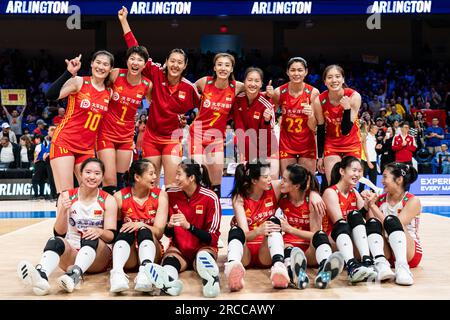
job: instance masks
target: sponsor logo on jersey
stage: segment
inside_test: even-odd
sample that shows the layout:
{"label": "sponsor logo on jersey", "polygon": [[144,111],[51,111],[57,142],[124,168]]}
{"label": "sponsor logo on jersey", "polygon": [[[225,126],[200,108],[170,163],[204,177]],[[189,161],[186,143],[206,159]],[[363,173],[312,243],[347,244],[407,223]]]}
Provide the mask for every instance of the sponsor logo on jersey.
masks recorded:
{"label": "sponsor logo on jersey", "polygon": [[352,206],[356,207],[357,203],[356,202],[352,202],[351,205]]}
{"label": "sponsor logo on jersey", "polygon": [[211,101],[209,99],[205,99],[203,105],[203,107],[208,108],[211,106]]}
{"label": "sponsor logo on jersey", "polygon": [[248,207],[245,211],[246,216],[250,216],[252,212],[251,211]]}
{"label": "sponsor logo on jersey", "polygon": [[126,213],[128,214],[132,214],[133,212],[132,208],[128,208],[128,209]]}
{"label": "sponsor logo on jersey", "polygon": [[103,210],[94,210],[94,215],[102,215],[103,214]]}
{"label": "sponsor logo on jersey", "polygon": [[178,98],[182,100],[184,100],[186,97],[186,92],[182,91],[179,91]]}
{"label": "sponsor logo on jersey", "polygon": [[232,101],[232,97],[231,96],[227,96],[225,100],[229,102],[231,102]]}
{"label": "sponsor logo on jersey", "polygon": [[75,220],[73,218],[69,218],[69,224],[73,227],[76,225]]}
{"label": "sponsor logo on jersey", "polygon": [[122,86],[119,86],[115,87],[115,91],[116,89],[118,93],[119,91],[119,93],[123,91],[123,87]]}
{"label": "sponsor logo on jersey", "polygon": [[140,99],[144,96],[141,94],[137,93],[136,96],[136,97]]}
{"label": "sponsor logo on jersey", "polygon": [[80,104],[80,108],[86,109],[90,107],[91,104],[89,100],[87,99],[83,99]]}
{"label": "sponsor logo on jersey", "polygon": [[203,205],[196,205],[196,209],[195,210],[196,214],[203,214]]}
{"label": "sponsor logo on jersey", "polygon": [[260,112],[255,112],[253,116],[253,118],[259,120],[260,118],[260,114],[261,116]]}
{"label": "sponsor logo on jersey", "polygon": [[120,96],[118,92],[114,92],[112,98],[114,101],[118,101],[120,98]]}
{"label": "sponsor logo on jersey", "polygon": [[148,215],[155,215],[156,214],[156,210],[149,210],[148,213]]}

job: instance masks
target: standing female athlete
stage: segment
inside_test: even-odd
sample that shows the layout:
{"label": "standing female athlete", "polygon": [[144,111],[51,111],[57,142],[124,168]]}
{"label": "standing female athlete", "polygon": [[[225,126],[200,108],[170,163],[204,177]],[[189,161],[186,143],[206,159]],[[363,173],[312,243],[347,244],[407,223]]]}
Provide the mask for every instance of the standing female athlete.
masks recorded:
{"label": "standing female athlete", "polygon": [[113,266],[110,279],[110,292],[117,292],[125,291],[129,288],[128,279],[123,270],[140,268],[135,279],[135,290],[145,292],[152,292],[152,286],[144,272],[144,266],[149,263],[160,261],[164,246],[160,242],[167,222],[168,208],[168,200],[166,192],[158,188],[155,166],[147,159],[141,159],[133,162],[125,176],[128,185],[114,195],[118,205],[118,232],[113,249]]}
{"label": "standing female athlete", "polygon": [[361,103],[361,95],[353,89],[346,87],[344,71],[339,65],[330,65],[323,71],[323,80],[328,89],[320,94],[318,108],[315,109],[316,116],[318,123],[317,131],[318,153],[319,160],[318,167],[321,172],[325,171],[326,176],[328,183],[330,182],[332,169],[335,163],[340,162],[344,156],[353,156],[361,160],[361,136],[359,128],[358,114]]}
{"label": "standing female athlete", "polygon": [[[289,285],[290,279],[288,269],[284,263],[287,257],[291,261],[288,267],[298,271],[302,262],[301,256],[294,250],[289,257],[285,255],[281,224],[279,218],[275,216],[278,200],[280,196],[280,181],[271,181],[269,164],[253,163],[239,164],[236,169],[235,183],[231,193],[234,212],[234,217],[228,237],[228,261],[225,265],[225,275],[228,281],[228,285],[231,291],[237,291],[243,288],[244,284],[245,267],[255,267],[264,268],[272,265],[270,278],[274,288],[285,288]],[[313,210],[319,211],[317,202]]]}
{"label": "standing female athlete", "polygon": [[227,120],[236,96],[239,92],[243,90],[243,83],[235,81],[233,71],[235,60],[231,54],[225,53],[217,53],[213,59],[214,71],[214,77],[203,77],[196,81],[195,85],[201,93],[201,100],[199,112],[197,116],[190,127],[190,149],[192,158],[201,164],[205,164],[208,169],[212,186],[212,190],[221,198],[221,185],[223,169],[224,157],[223,147]]}
{"label": "standing female athlete", "polygon": [[129,169],[133,154],[133,141],[135,130],[135,120],[136,112],[145,97],[150,103],[151,99],[151,88],[152,84],[148,78],[142,76],[142,71],[149,56],[146,48],[141,46],[135,46],[128,49],[126,56],[128,69],[121,69],[117,68],[112,70],[109,78],[112,85],[112,96],[109,106],[109,111],[102,122],[98,133],[96,150],[99,158],[105,163],[105,176],[103,185],[103,189],[111,194],[123,187],[123,174]]}
{"label": "standing female athlete", "polygon": [[258,68],[250,67],[245,72],[244,79],[244,85],[245,91],[237,95],[232,111],[232,115],[235,125],[235,132],[238,139],[238,148],[243,155],[245,161],[251,161],[258,159],[262,162],[270,162],[271,178],[277,180],[279,176],[278,143],[273,130],[275,122],[274,105],[261,94],[260,90],[262,86],[263,78],[263,71]]}
{"label": "standing female athlete", "polygon": [[[333,238],[334,244],[344,257],[348,273],[348,278],[350,282],[354,283],[363,281],[367,279],[375,280],[377,274],[374,270],[373,265],[373,261],[370,255],[365,223],[364,216],[367,211],[367,204],[355,188],[362,174],[362,168],[360,160],[348,155],[334,165],[331,175],[331,186],[324,191],[323,198],[327,208],[327,216],[323,222],[323,230]],[[361,263],[355,259],[352,240],[355,244],[362,261]]]}
{"label": "standing female athlete", "polygon": [[66,200],[62,197],[58,199],[57,214],[53,232],[55,236],[48,240],[38,265],[34,267],[30,262],[24,261],[20,262],[17,269],[18,274],[23,283],[31,287],[36,295],[47,295],[50,291],[49,276],[58,266],[67,272],[57,279],[59,286],[67,292],[72,292],[85,272],[98,273],[106,271],[111,261],[111,248],[109,244],[113,242],[116,231],[117,204],[113,197],[99,188],[103,178],[104,166],[100,160],[93,158],[88,158],[81,165],[81,184],[79,188],[68,190],[70,199]]}
{"label": "standing female athlete", "polygon": [[[299,266],[301,271],[296,271],[293,275],[299,274],[291,280],[295,287],[302,289],[306,288],[309,282],[306,272],[306,266],[319,266],[318,274],[315,279],[315,286],[322,289],[326,288],[331,281],[340,274],[344,265],[344,261],[342,256],[339,252],[332,253],[332,249],[327,234],[321,230],[322,224],[322,216],[316,213],[312,213],[309,206],[311,191],[319,192],[319,184],[314,175],[309,171],[303,167],[297,164],[290,164],[282,174],[281,187],[282,196],[279,202],[279,207],[282,211],[283,215],[281,219],[281,228],[284,233],[283,238],[285,246],[284,257],[299,256]],[[290,262],[285,258],[285,263],[289,270]]]}
{"label": "standing female athlete", "polygon": [[178,188],[172,188],[168,190],[169,204],[169,220],[165,234],[171,238],[171,243],[163,256],[162,265],[150,264],[145,265],[145,271],[151,282],[158,288],[171,295],[180,295],[183,286],[178,277],[179,273],[192,266],[203,280],[203,296],[208,297],[216,297],[220,293],[219,278],[219,269],[216,262],[218,251],[217,245],[220,234],[221,208],[219,200],[215,193],[208,189],[210,185],[208,172],[205,166],[201,166],[190,158],[181,162],[178,167],[176,177]]}
{"label": "standing female athlete", "polygon": [[300,57],[294,57],[289,60],[287,66],[287,74],[289,78],[289,82],[274,90],[271,85],[266,88],[268,96],[272,98],[275,105],[280,105],[282,112],[282,118],[280,128],[280,136],[279,149],[281,172],[283,172],[289,164],[295,163],[299,163],[312,172],[316,171],[316,151],[315,132],[317,123],[314,114],[319,94],[319,90],[304,82],[308,72],[306,60]]}
{"label": "standing female athlete", "polygon": [[[163,67],[159,64],[154,62],[151,58],[147,61],[142,74],[150,79],[153,84],[152,93],[152,104],[149,110],[149,114],[143,142],[143,158],[146,158],[156,165],[157,179],[158,182],[161,169],[161,164],[164,168],[164,182],[166,187],[174,184],[177,167],[181,160],[182,153],[181,142],[183,131],[180,127],[180,119],[185,113],[199,105],[199,96],[194,85],[183,77],[188,63],[188,58],[185,52],[181,49],[173,49],[168,55]],[[118,15],[128,48],[139,44],[133,34],[128,23],[127,18],[128,11],[124,6],[118,13]]]}
{"label": "standing female athlete", "polygon": [[74,187],[72,171],[80,183],[80,166],[83,161],[94,156],[94,150],[97,133],[100,124],[107,111],[111,95],[104,82],[108,77],[114,63],[114,58],[112,54],[106,51],[97,51],[93,56],[91,63],[92,76],[88,77],[75,76],[81,66],[81,55],[71,60],[66,60],[67,68],[63,75],[52,84],[47,92],[47,98],[51,100],[62,99],[68,96],[67,109],[63,120],[57,127],[53,136],[50,151],[50,161],[58,194]]}
{"label": "standing female athlete", "polygon": [[[386,257],[393,264],[395,263],[395,280],[397,284],[404,285],[412,285],[414,281],[410,269],[418,266],[422,257],[422,250],[419,238],[419,227],[421,207],[420,199],[407,191],[409,187],[417,178],[417,172],[413,166],[402,163],[391,163],[385,166],[382,183],[386,193],[378,197],[374,194],[369,197],[369,216],[372,218],[367,221],[368,238],[370,249],[375,259],[375,267],[380,262],[386,266]],[[386,241],[390,246],[384,246],[383,228],[386,235]],[[390,269],[386,272],[389,274]]]}

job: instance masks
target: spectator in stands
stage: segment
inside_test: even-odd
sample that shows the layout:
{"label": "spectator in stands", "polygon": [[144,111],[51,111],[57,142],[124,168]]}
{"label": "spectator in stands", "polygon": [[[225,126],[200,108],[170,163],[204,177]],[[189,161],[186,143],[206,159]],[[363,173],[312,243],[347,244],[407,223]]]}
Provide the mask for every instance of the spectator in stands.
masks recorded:
{"label": "spectator in stands", "polygon": [[426,145],[431,155],[435,155],[437,152],[441,151],[441,147],[442,139],[444,139],[444,130],[439,125],[439,119],[437,118],[433,118],[432,121],[432,126],[428,127],[425,133],[426,143]]}
{"label": "spectator in stands", "polygon": [[8,136],[4,136],[0,138],[0,162],[9,168],[18,168],[20,163],[20,148],[17,144],[13,143],[10,141]]}
{"label": "spectator in stands", "polygon": [[400,121],[396,120],[391,124],[392,127],[394,136],[401,134]]}
{"label": "spectator in stands", "polygon": [[378,99],[377,95],[374,94],[371,101],[368,103],[369,111],[373,114],[377,114],[381,108],[382,107],[381,103]]}
{"label": "spectator in stands", "polygon": [[34,170],[32,178],[32,185],[34,193],[33,196],[34,199],[44,198],[44,190],[45,184],[47,177],[47,169],[45,161],[44,156],[49,154],[50,150],[50,145],[46,139],[41,135],[35,135],[35,141],[36,145],[34,155],[35,153],[34,160]]}
{"label": "spectator in stands", "polygon": [[390,101],[391,106],[395,106],[396,108],[397,113],[403,118],[405,118],[406,111],[401,103],[401,98],[397,99],[397,102],[393,97]]}
{"label": "spectator in stands", "polygon": [[434,87],[431,87],[431,109],[438,109],[441,107],[442,99],[441,95],[436,91]]}
{"label": "spectator in stands", "polygon": [[383,119],[386,124],[387,118],[387,112],[386,108],[380,108],[378,116],[379,117]]}
{"label": "spectator in stands", "polygon": [[33,134],[36,135],[41,135],[45,137],[46,136],[48,132],[45,129],[45,128],[47,125],[44,120],[40,119],[36,121],[36,123],[37,127],[34,129]]}
{"label": "spectator in stands", "polygon": [[378,117],[375,123],[377,127],[377,132],[375,136],[376,136],[377,144],[382,144],[386,132],[386,128],[387,129],[383,119],[384,118]]}
{"label": "spectator in stands", "polygon": [[[49,158],[50,153],[48,152],[44,154],[43,158],[45,162],[46,166],[47,174],[47,179],[50,186],[50,193],[49,200],[57,200],[57,194],[56,187],[53,175],[53,172],[50,163],[50,156]],[[52,138],[55,130],[57,126],[51,125],[48,129],[48,133],[45,139],[47,141],[48,145],[48,150],[50,150]]]}
{"label": "spectator in stands", "polygon": [[369,176],[369,180],[376,185],[376,181],[378,173],[377,168],[377,155],[376,148],[377,142],[376,135],[378,131],[378,126],[372,123],[368,127],[369,129],[366,135],[365,144],[365,148],[366,160],[363,160],[364,177]]}
{"label": "spectator in stands", "polygon": [[393,106],[389,104],[389,105],[391,109],[391,114],[387,116],[388,122],[392,124],[395,121],[401,122],[403,119],[403,117],[397,112],[397,108],[394,104]]}
{"label": "spectator in stands", "polygon": [[59,108],[58,109],[58,114],[54,117],[52,121],[53,121],[53,125],[57,126],[63,119],[65,114],[65,109],[61,107]]}
{"label": "spectator in stands", "polygon": [[20,167],[24,169],[29,169],[34,159],[34,149],[35,147],[30,138],[28,135],[22,135],[19,140],[20,148]]}
{"label": "spectator in stands", "polygon": [[11,131],[13,131],[16,136],[16,138],[20,138],[22,134],[22,119],[26,108],[25,107],[23,108],[21,113],[19,115],[19,113],[15,108],[10,114],[5,106],[3,106],[4,111],[6,115],[10,125]]}
{"label": "spectator in stands", "polygon": [[441,173],[446,174],[450,174],[450,151],[449,153],[447,144],[442,144],[441,147],[442,151],[436,153],[435,158],[435,162],[442,168]]}
{"label": "spectator in stands", "polygon": [[400,125],[401,130],[401,134],[396,135],[393,140],[392,149],[395,153],[395,161],[398,162],[407,164],[412,165],[412,161],[413,155],[417,148],[414,137],[409,134],[410,125],[406,122],[402,122]]}
{"label": "spectator in stands", "polygon": [[417,131],[417,139],[420,140],[420,144],[418,141],[418,146],[423,146],[425,143],[424,137],[426,129],[427,129],[427,125],[423,117],[423,116],[422,112],[418,111],[414,116],[414,127]]}
{"label": "spectator in stands", "polygon": [[6,122],[5,121],[2,125],[2,136],[7,137],[8,137],[9,141],[10,141],[15,144],[17,144],[17,138],[15,134],[11,129],[9,124]]}

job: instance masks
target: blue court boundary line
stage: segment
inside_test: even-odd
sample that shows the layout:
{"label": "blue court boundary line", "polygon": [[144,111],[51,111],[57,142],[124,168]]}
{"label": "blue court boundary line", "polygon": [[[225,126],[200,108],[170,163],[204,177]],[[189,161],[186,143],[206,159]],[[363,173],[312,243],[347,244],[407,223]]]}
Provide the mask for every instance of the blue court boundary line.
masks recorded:
{"label": "blue court boundary line", "polygon": [[[22,211],[18,212],[0,212],[0,219],[21,218],[56,218],[56,211],[32,211],[34,212],[26,211]],[[422,212],[427,213],[438,215],[450,218],[450,206],[425,206],[422,208]],[[233,216],[233,209],[229,208],[222,208],[222,216]]]}

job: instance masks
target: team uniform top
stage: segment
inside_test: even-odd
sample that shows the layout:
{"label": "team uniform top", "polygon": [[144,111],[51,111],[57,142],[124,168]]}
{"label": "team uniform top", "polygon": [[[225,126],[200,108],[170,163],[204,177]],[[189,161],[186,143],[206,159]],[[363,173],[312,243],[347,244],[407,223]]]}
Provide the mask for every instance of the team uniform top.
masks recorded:
{"label": "team uniform top", "polygon": [[[150,139],[154,142],[162,144],[169,144],[175,142],[171,137],[173,132],[179,128],[179,116],[186,113],[199,105],[199,99],[197,91],[194,85],[185,78],[181,78],[181,81],[175,86],[170,86],[169,82],[160,64],[153,62],[151,57],[146,64],[142,74],[149,79],[153,83],[152,94],[152,100],[145,132],[145,139]],[[128,47],[136,46],[138,43],[131,31],[123,36],[124,37]]]}
{"label": "team uniform top", "polygon": [[[249,162],[249,150],[257,150],[257,152],[254,156],[259,158],[260,156],[267,157],[273,155],[272,148],[276,151],[278,150],[277,140],[273,130],[275,123],[274,105],[259,92],[256,99],[250,104],[245,91],[237,95],[232,110],[232,116],[235,126],[235,130],[241,129],[245,132],[250,129],[255,130],[256,135],[256,139],[252,139],[250,135],[245,137],[245,160]],[[263,115],[266,109],[270,110],[272,117],[269,123],[266,123]],[[261,136],[261,130],[266,133],[265,137],[260,142]],[[242,136],[239,133],[238,138]]]}
{"label": "team uniform top", "polygon": [[[353,149],[361,149],[361,138],[359,121],[354,121],[351,131],[346,135],[342,134],[341,126],[344,110],[340,104],[335,106],[330,103],[329,94],[328,89],[319,95],[319,99],[322,106],[323,113],[325,120],[326,131],[325,140],[325,148],[330,147],[334,149],[350,150]],[[356,91],[350,88],[344,88],[344,96],[351,97]]]}
{"label": "team uniform top", "polygon": [[[269,190],[265,190],[259,200],[255,200],[248,198],[244,198],[244,208],[247,221],[250,232],[251,231],[262,225],[265,221],[274,215],[277,208],[277,200],[275,192],[272,186]],[[247,243],[260,243],[264,240],[264,235],[260,235]],[[233,225],[236,223],[234,217],[231,224]]]}
{"label": "team uniform top", "polygon": [[[202,95],[199,112],[197,116],[191,125],[190,130],[190,137],[196,140],[201,140],[206,144],[213,140],[219,138],[215,135],[218,131],[222,133],[222,140],[224,137],[227,120],[235,98],[236,81],[232,81],[225,89],[220,89],[215,86],[213,77],[207,77],[206,83]],[[211,129],[216,129],[213,133],[207,131]]]}
{"label": "team uniform top", "polygon": [[[334,185],[329,188],[336,192],[338,196],[339,204],[342,214],[343,219],[347,221],[347,215],[354,210],[358,210],[357,203],[357,198],[356,191],[353,187],[349,192],[347,198],[338,190],[337,185]],[[330,220],[328,216],[323,218],[322,226],[324,231],[328,233],[332,232],[333,225]]]}
{"label": "team uniform top", "polygon": [[132,222],[142,222],[148,225],[153,226],[158,207],[159,195],[161,190],[158,188],[153,188],[149,191],[148,198],[142,205],[137,202],[133,199],[132,190],[130,186],[125,188],[121,189],[122,205],[121,209],[122,221],[123,223]]}
{"label": "team uniform top", "polygon": [[169,220],[171,215],[179,213],[183,213],[187,221],[196,228],[207,231],[211,235],[212,239],[210,244],[201,243],[199,239],[188,230],[186,230],[179,226],[174,226],[174,235],[171,239],[171,244],[180,250],[187,261],[192,262],[195,260],[195,256],[199,249],[206,246],[216,248],[220,234],[221,210],[221,206],[217,195],[212,191],[199,185],[191,197],[189,199],[184,192],[178,188],[170,188],[167,192],[169,200]]}
{"label": "team uniform top", "polygon": [[97,200],[89,204],[85,204],[80,201],[78,192],[79,188],[68,190],[69,194],[69,198],[71,202],[71,206],[69,210],[69,226],[65,238],[73,248],[79,250],[81,246],[81,240],[83,233],[89,228],[99,228],[103,229],[105,206],[105,204],[108,193],[100,189],[98,191]]}
{"label": "team uniform top", "polygon": [[282,151],[295,154],[299,154],[299,150],[311,150],[312,152],[311,157],[315,158],[316,143],[315,142],[315,135],[313,131],[311,131],[307,124],[308,120],[308,116],[303,113],[303,108],[302,103],[307,103],[311,101],[311,97],[314,87],[305,83],[302,94],[296,98],[290,95],[289,91],[288,82],[280,87],[280,102],[282,113],[282,118],[280,128],[280,152]]}
{"label": "team uniform top", "polygon": [[119,143],[132,142],[134,136],[135,120],[136,111],[141,104],[149,89],[150,81],[148,78],[142,77],[141,81],[139,84],[132,86],[127,80],[127,69],[119,69],[119,73],[112,87],[113,92],[109,107],[109,111],[106,115],[99,130],[98,136],[98,140],[105,140]]}
{"label": "team uniform top", "polygon": [[97,135],[97,131],[104,115],[108,110],[108,106],[110,98],[110,91],[106,88],[103,90],[99,91],[92,86],[90,77],[83,77],[83,83],[80,91],[69,95],[68,99],[67,110],[63,120],[57,127],[52,140],[54,144],[74,152],[85,154],[92,153],[94,148]]}
{"label": "team uniform top", "polygon": [[[296,207],[286,196],[280,199],[278,204],[289,224],[293,227],[299,230],[310,231],[310,221],[309,198],[309,193],[305,197],[303,203]],[[309,245],[310,241],[288,233],[283,234],[284,243],[297,244]]]}
{"label": "team uniform top", "polygon": [[[387,194],[382,194],[379,198],[377,205],[385,216],[391,215],[398,216],[408,201],[415,196],[407,191],[401,201],[395,204],[392,208],[387,201]],[[420,216],[416,216],[407,226],[407,231],[416,242],[420,241],[418,233],[419,229]]]}

